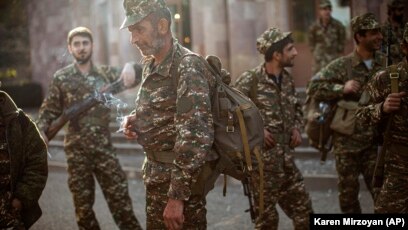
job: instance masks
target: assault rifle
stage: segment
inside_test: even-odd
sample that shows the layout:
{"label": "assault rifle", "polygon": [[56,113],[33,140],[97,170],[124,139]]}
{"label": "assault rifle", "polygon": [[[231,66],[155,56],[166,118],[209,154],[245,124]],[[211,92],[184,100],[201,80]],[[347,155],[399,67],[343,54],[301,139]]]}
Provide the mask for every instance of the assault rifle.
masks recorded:
{"label": "assault rifle", "polygon": [[[257,215],[256,208],[255,210],[254,203],[254,197],[253,197],[251,192],[250,185],[249,176],[245,176],[245,177],[242,181],[243,188],[244,192],[244,195],[248,197],[249,203],[249,209],[245,210],[245,212],[249,212],[252,222],[255,223]],[[259,192],[264,192],[262,191],[261,191]]]}
{"label": "assault rifle", "polygon": [[65,110],[63,112],[60,117],[59,117],[54,121],[52,123],[49,127],[45,132],[46,136],[50,141],[67,122],[76,118],[89,110],[100,103],[106,102],[105,94],[110,93],[118,93],[123,90],[124,90],[123,83],[121,79],[119,79],[111,84],[105,89],[95,93],[95,95],[90,96],[78,103],[73,105]]}

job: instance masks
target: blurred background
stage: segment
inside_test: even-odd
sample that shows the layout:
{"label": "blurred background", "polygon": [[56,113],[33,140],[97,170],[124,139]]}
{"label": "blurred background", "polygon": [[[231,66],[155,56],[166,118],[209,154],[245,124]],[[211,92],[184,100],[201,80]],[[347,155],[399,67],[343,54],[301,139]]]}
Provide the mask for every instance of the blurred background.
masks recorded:
{"label": "blurred background", "polygon": [[[124,18],[123,0],[0,0],[0,77],[3,84],[2,89],[10,93],[20,107],[37,107],[48,90],[48,84],[54,72],[72,61],[67,49],[66,38],[68,31],[77,26],[88,26],[94,32],[94,63],[121,66],[128,61],[139,61],[141,57],[139,51],[130,45],[128,30],[118,30]],[[203,55],[213,54],[220,57],[234,79],[244,71],[257,65],[262,59],[256,49],[255,42],[257,37],[269,27],[273,26],[285,31],[292,31],[299,54],[292,69],[297,87],[302,90],[311,76],[311,68],[313,59],[307,44],[307,29],[316,19],[319,0],[166,0],[174,16],[173,30],[175,35],[182,44]],[[387,15],[386,0],[331,0],[333,7],[332,15],[343,23],[347,29],[347,44],[345,52],[350,52],[353,47],[349,23],[351,17],[367,12],[373,12],[381,22],[385,22]]]}

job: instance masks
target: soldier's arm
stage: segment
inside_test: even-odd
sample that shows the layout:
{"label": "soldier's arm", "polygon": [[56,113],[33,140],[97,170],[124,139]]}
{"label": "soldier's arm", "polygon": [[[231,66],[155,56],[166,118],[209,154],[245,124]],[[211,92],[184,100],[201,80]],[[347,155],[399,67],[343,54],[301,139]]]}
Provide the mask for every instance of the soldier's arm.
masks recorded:
{"label": "soldier's arm", "polygon": [[363,106],[357,110],[356,115],[357,119],[358,119],[364,123],[372,125],[380,123],[380,122],[389,115],[383,112],[383,104],[385,99],[390,91],[389,89],[390,87],[385,80],[386,76],[386,71],[378,71],[375,76],[371,79],[366,88],[366,92],[370,95],[370,100],[368,104]]}
{"label": "soldier's arm", "polygon": [[346,83],[347,71],[346,62],[344,58],[340,58],[335,60],[330,63],[315,75],[310,82],[309,91],[310,95],[314,95],[315,99],[325,101],[330,100],[339,99],[343,97],[343,92],[345,81]]}
{"label": "soldier's arm", "polygon": [[48,94],[42,103],[42,104],[39,111],[39,116],[37,122],[38,127],[40,131],[46,131],[51,123],[55,120],[62,114],[63,110],[63,97],[60,82],[60,80],[55,77],[53,77],[49,87],[49,92]]}
{"label": "soldier's arm", "polygon": [[33,121],[32,121],[26,116],[22,114],[18,115],[23,116],[25,128],[21,129],[26,131],[22,134],[22,140],[20,140],[25,158],[24,167],[20,176],[20,180],[16,181],[16,188],[14,192],[15,197],[22,202],[23,208],[32,206],[37,202],[45,186],[48,174],[47,155],[47,148],[43,140],[39,134],[39,132]]}
{"label": "soldier's arm", "polygon": [[204,74],[204,66],[200,60],[196,57],[188,56],[182,60],[179,69],[180,76],[177,91],[175,126],[177,134],[174,150],[178,155],[175,161],[175,167],[171,175],[171,181],[168,193],[169,198],[177,200],[187,200],[191,194],[191,183],[195,180],[200,168],[203,166],[206,157],[212,146],[214,137],[213,122],[211,110],[210,89],[208,82]]}
{"label": "soldier's arm", "polygon": [[344,26],[339,22],[338,35],[338,53],[343,53],[345,47],[346,35],[346,30]]}
{"label": "soldier's arm", "polygon": [[294,81],[295,80],[291,79],[291,93],[287,96],[292,97],[290,101],[291,101],[292,105],[294,108],[295,114],[295,118],[292,129],[295,128],[299,130],[300,131],[303,125],[303,116],[302,105],[299,99],[298,93],[296,92],[295,87]]}

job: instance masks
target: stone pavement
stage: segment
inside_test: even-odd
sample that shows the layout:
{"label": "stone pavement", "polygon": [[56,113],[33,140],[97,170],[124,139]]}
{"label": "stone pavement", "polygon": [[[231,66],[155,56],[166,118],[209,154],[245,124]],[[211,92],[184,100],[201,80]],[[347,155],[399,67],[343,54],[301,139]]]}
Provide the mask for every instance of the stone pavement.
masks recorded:
{"label": "stone pavement", "polygon": [[[40,219],[31,229],[34,230],[68,230],[77,229],[75,221],[74,210],[70,193],[67,186],[67,173],[63,170],[51,169],[46,187],[40,200],[40,204],[43,210],[43,215]],[[250,219],[249,213],[243,212],[248,206],[248,202],[246,198],[243,194],[241,185],[236,181],[230,181],[227,188],[227,197],[222,197],[222,181],[219,180],[214,190],[209,193],[207,201],[207,210],[208,230],[219,230],[253,229],[253,225]],[[317,213],[340,213],[337,198],[337,189],[310,189],[314,211]],[[145,213],[144,209],[145,201],[145,193],[142,181],[139,178],[129,179],[129,188],[135,214],[145,228]],[[97,186],[96,197],[94,208],[102,230],[113,230],[118,229],[114,223],[102,194],[99,186]],[[363,190],[360,196],[360,200],[364,213],[371,213],[373,209],[373,205],[369,194],[367,190]],[[280,219],[279,229],[283,230],[292,229],[291,222],[283,212],[279,209]]]}

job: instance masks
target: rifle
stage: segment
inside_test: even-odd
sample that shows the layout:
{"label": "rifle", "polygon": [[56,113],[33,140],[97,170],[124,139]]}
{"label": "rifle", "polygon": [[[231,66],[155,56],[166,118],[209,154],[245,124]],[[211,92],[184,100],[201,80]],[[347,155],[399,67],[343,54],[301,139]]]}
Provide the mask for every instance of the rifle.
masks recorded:
{"label": "rifle", "polygon": [[318,149],[319,149],[321,153],[320,164],[324,164],[327,158],[327,155],[331,148],[331,143],[329,147],[327,147],[324,142],[323,144],[324,132],[325,127],[324,124],[328,121],[331,109],[329,103],[327,102],[323,102],[323,101],[319,103],[319,111],[320,113],[318,117],[316,118],[319,125],[319,140]]}
{"label": "rifle", "polygon": [[[250,181],[249,176],[245,176],[245,177],[242,181],[243,188],[244,192],[244,195],[248,197],[249,205],[249,209],[245,210],[245,212],[249,212],[252,222],[255,223],[257,215],[257,214],[256,210],[254,206],[254,202],[255,202],[251,192],[250,185]],[[261,191],[259,192],[264,192],[262,191]]]}
{"label": "rifle", "polygon": [[[376,161],[373,178],[372,179],[372,187],[375,188],[381,188],[383,183],[384,175],[385,158],[386,154],[386,148],[389,143],[390,139],[390,131],[394,114],[391,114],[387,121],[386,127],[385,131],[383,135],[383,141],[382,146],[378,155]],[[398,84],[399,74],[397,71],[397,67],[394,65],[390,67],[390,71],[389,76],[391,80],[391,93],[398,93],[399,91]]]}
{"label": "rifle", "polygon": [[56,120],[52,122],[48,129],[45,132],[47,137],[50,141],[66,123],[71,120],[76,118],[82,114],[86,112],[95,106],[100,103],[104,103],[106,100],[103,93],[111,93],[113,92],[118,93],[125,89],[122,87],[122,81],[119,79],[111,84],[105,89],[98,92],[93,95],[88,97],[82,101],[73,105],[65,110],[63,112]]}

